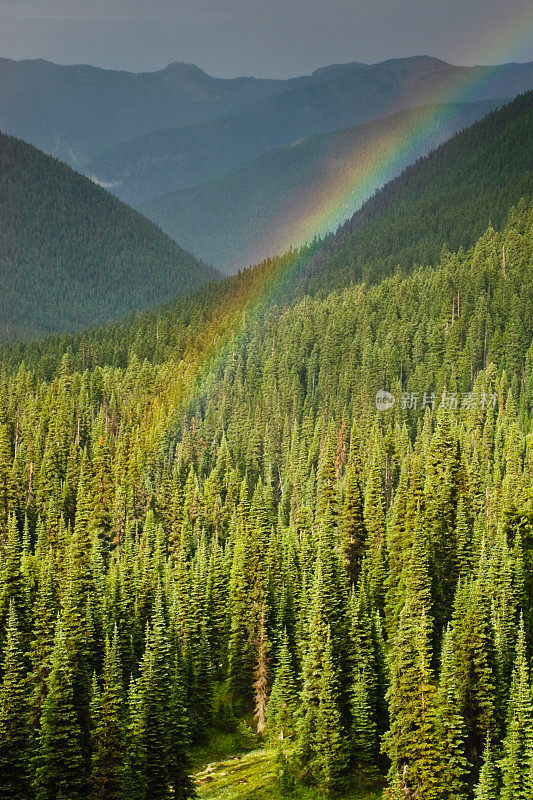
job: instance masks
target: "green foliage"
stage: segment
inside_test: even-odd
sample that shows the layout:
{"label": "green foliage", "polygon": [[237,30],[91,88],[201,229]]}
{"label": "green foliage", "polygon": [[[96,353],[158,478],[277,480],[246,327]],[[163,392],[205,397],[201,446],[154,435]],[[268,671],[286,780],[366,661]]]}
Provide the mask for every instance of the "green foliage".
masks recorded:
{"label": "green foliage", "polygon": [[197,261],[166,236],[153,224],[65,165],[19,140],[0,134],[0,226],[2,230],[1,256],[3,265],[2,300],[2,316],[0,320],[0,341],[80,329],[113,320],[195,289],[202,283],[217,278],[216,271]]}
{"label": "green foliage", "polygon": [[0,691],[0,799],[5,800],[26,800],[30,796],[31,782],[30,766],[31,762],[33,733],[30,722],[29,709],[29,693],[25,673],[24,655],[14,606],[12,602],[8,620],[5,656],[2,667],[4,676]]}
{"label": "green foliage", "polygon": [[479,781],[475,789],[474,796],[475,800],[497,800],[498,796],[498,779],[496,767],[494,762],[489,738],[487,738],[484,753],[484,758]]}
{"label": "green foliage", "polygon": [[81,733],[74,703],[74,695],[71,677],[71,669],[68,659],[66,642],[62,622],[59,617],[56,628],[56,632],[47,697],[43,708],[38,743],[35,778],[36,800],[54,800],[61,797],[67,797],[73,800],[81,800],[84,795],[84,777],[81,741]]}
{"label": "green foliage", "polygon": [[[0,747],[0,769],[11,763],[13,781],[34,775],[36,799],[166,800],[192,796],[190,745],[222,762],[216,736],[228,737],[239,755],[237,720],[244,721],[253,747],[265,715],[267,746],[245,759],[217,767],[215,777],[197,774],[196,785],[205,796],[279,797],[278,772],[295,775],[294,797],[375,790],[388,772],[392,796],[444,800],[492,797],[495,791],[524,796],[530,777],[531,701],[528,662],[532,644],[531,569],[532,514],[531,365],[531,209],[524,202],[512,211],[502,234],[489,229],[469,253],[443,254],[439,265],[320,299],[307,297],[292,305],[265,304],[242,322],[250,301],[280,267],[298,265],[298,255],[257,268],[171,307],[105,330],[4,351],[0,381],[0,479],[6,491],[0,552],[0,643],[12,665],[2,676],[0,712],[7,748]],[[407,408],[402,392],[457,393],[457,408]],[[33,753],[7,758],[20,732],[11,722],[19,712]],[[399,399],[389,412],[375,409],[375,391],[388,386]],[[283,757],[275,767],[275,747],[283,730]],[[476,394],[472,408],[460,401],[468,391]]]}
{"label": "green foliage", "polygon": [[270,738],[289,739],[295,736],[298,705],[298,698],[296,685],[293,672],[292,658],[287,633],[284,629],[282,645],[279,657],[278,667],[267,707],[267,728]]}
{"label": "green foliage", "polygon": [[533,756],[533,704],[525,639],[524,625],[522,619],[517,643],[508,714],[507,731],[504,743],[504,755],[501,763],[502,781],[501,800],[528,800],[531,790],[530,779]]}

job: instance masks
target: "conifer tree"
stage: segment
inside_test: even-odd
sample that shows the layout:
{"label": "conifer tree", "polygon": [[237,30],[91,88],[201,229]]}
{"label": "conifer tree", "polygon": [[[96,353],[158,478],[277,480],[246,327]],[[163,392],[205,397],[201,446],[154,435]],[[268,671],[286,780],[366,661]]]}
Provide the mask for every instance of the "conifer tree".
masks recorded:
{"label": "conifer tree", "polygon": [[262,737],[265,727],[265,712],[268,700],[269,673],[268,664],[268,658],[269,644],[266,632],[265,623],[265,607],[263,606],[259,622],[259,627],[257,637],[257,661],[255,669],[254,693],[255,707],[255,717],[257,725],[257,734]]}
{"label": "conifer tree", "polygon": [[459,709],[465,723],[466,731],[467,758],[477,771],[480,767],[483,745],[487,735],[496,738],[499,732],[497,716],[497,692],[493,637],[490,621],[490,611],[482,578],[458,585],[452,627],[457,669],[457,687],[459,699]]}
{"label": "conifer tree", "polygon": [[526,650],[524,624],[522,618],[517,643],[510,698],[506,736],[504,742],[504,756],[501,764],[502,778],[501,800],[527,800],[531,788],[529,784],[531,763],[533,756],[533,703]]}
{"label": "conifer tree", "polygon": [[457,446],[453,437],[449,416],[444,409],[437,412],[437,424],[429,446],[426,470],[426,480],[424,489],[425,501],[425,516],[430,544],[429,554],[433,577],[434,612],[439,627],[446,623],[449,608],[453,599],[458,572],[457,551],[455,536],[455,507],[457,494],[458,468],[458,459]]}
{"label": "conifer tree", "polygon": [[127,757],[126,761],[127,797],[133,800],[146,800],[146,778],[145,774],[146,756],[142,734],[142,720],[141,716],[142,702],[139,680],[132,679],[128,690],[127,703],[127,724],[126,739]]}
{"label": "conifer tree", "polygon": [[319,560],[315,580],[314,593],[309,626],[309,642],[302,669],[301,713],[298,722],[298,747],[302,761],[306,764],[312,760],[314,752],[314,737],[317,725],[321,675],[323,667],[324,649],[327,632],[327,626],[324,620],[321,593],[321,565]]}
{"label": "conifer tree", "polygon": [[360,469],[360,458],[357,451],[356,433],[352,432],[352,446],[346,474],[345,498],[342,513],[342,522],[341,527],[342,545],[347,573],[351,582],[355,585],[358,580],[361,569],[367,535],[364,520],[364,498],[362,486],[362,477]]}
{"label": "conifer tree", "polygon": [[17,619],[17,623],[24,647],[28,633],[29,598],[28,587],[22,569],[22,544],[15,515],[11,514],[9,518],[7,529],[7,539],[5,550],[4,560],[0,574],[0,635],[5,634],[10,607],[13,604]]}
{"label": "conifer tree", "polygon": [[143,778],[147,796],[154,800],[168,800],[171,786],[176,797],[184,798],[189,796],[190,786],[186,773],[187,762],[186,743],[181,739],[182,727],[179,723],[184,710],[175,707],[176,690],[165,620],[163,613],[161,590],[159,587],[154,608],[152,629],[148,631],[146,649],[143,661],[140,682],[139,737],[142,743],[144,773]]}
{"label": "conifer tree", "polygon": [[93,743],[91,777],[90,775],[91,797],[95,800],[127,800],[126,749],[125,701],[122,681],[122,672],[118,647],[118,634],[115,628],[112,643],[107,638],[102,679],[103,685],[99,700],[100,712],[93,730]]}
{"label": "conifer tree", "polygon": [[465,754],[465,741],[466,735],[464,721],[461,715],[457,684],[456,664],[452,632],[449,625],[443,639],[437,700],[438,734],[440,743],[443,747],[443,800],[462,800],[467,793],[466,779],[468,770]]}
{"label": "conifer tree", "polygon": [[316,727],[313,738],[313,758],[310,765],[319,787],[328,794],[338,787],[347,764],[347,749],[341,719],[339,704],[339,691],[335,673],[330,629],[328,626],[326,640],[323,654],[319,688]]}
{"label": "conifer tree", "polygon": [[20,635],[14,605],[12,601],[8,619],[5,655],[2,667],[4,677],[0,687],[0,800],[28,800],[31,795],[31,762],[33,731],[30,723],[29,704],[29,690]]}
{"label": "conifer tree", "polygon": [[4,423],[0,425],[0,531],[5,532],[7,528],[8,517],[13,503],[13,491],[12,468],[11,446],[9,438],[7,425]]}
{"label": "conifer tree", "polygon": [[364,519],[365,527],[368,533],[368,540],[371,553],[382,544],[385,534],[385,516],[383,490],[379,456],[376,451],[373,460],[365,490],[364,509]]}
{"label": "conifer tree", "polygon": [[320,523],[326,511],[329,511],[336,522],[338,512],[336,487],[337,481],[337,476],[335,464],[336,454],[336,433],[334,421],[332,419],[324,432],[325,424],[323,420],[317,420],[314,437],[316,442],[317,451],[316,492],[316,520]]}
{"label": "conifer tree", "polygon": [[429,800],[440,800],[443,790],[443,753],[438,734],[437,693],[432,667],[432,627],[428,609],[431,601],[426,552],[422,530],[418,527],[413,543],[409,571],[406,581],[407,593],[393,645],[393,658],[391,664],[391,680],[388,695],[390,718],[390,728],[384,737],[383,749],[391,761],[390,782],[404,781],[407,790]]}
{"label": "conifer tree", "polygon": [[58,800],[63,797],[72,800],[81,800],[84,796],[85,785],[81,744],[81,733],[74,704],[74,696],[71,678],[71,672],[62,622],[59,616],[57,624],[48,691],[42,712],[36,760],[35,787],[37,800]]}
{"label": "conifer tree", "polygon": [[277,738],[281,740],[293,738],[296,732],[298,698],[287,631],[285,629],[274,682],[266,710],[266,729],[271,738]]}
{"label": "conifer tree", "polygon": [[498,780],[496,767],[493,757],[490,740],[487,736],[484,752],[483,761],[483,765],[481,769],[479,780],[475,788],[474,795],[474,800],[498,800]]}
{"label": "conifer tree", "polygon": [[350,741],[350,763],[358,788],[366,789],[376,784],[380,778],[379,770],[376,765],[376,725],[373,712],[367,693],[367,683],[363,675],[359,673],[356,677],[351,692],[351,718]]}
{"label": "conifer tree", "polygon": [[378,683],[377,667],[371,604],[368,599],[365,583],[360,581],[357,593],[352,589],[348,605],[348,616],[349,622],[348,632],[349,648],[348,652],[351,662],[350,669],[349,684],[354,684],[363,679],[366,687],[366,697],[372,710],[372,717],[375,721],[377,717]]}

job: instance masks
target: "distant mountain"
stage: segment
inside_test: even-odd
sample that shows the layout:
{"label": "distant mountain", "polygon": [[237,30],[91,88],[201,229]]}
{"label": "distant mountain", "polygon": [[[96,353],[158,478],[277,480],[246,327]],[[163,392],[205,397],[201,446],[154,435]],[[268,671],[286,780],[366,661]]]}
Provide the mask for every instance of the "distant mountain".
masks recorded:
{"label": "distant mountain", "polygon": [[527,92],[455,136],[424,158],[416,162],[367,201],[358,212],[335,233],[329,236],[304,265],[297,279],[298,294],[304,292],[325,294],[358,282],[376,282],[400,268],[407,269],[417,264],[431,264],[436,262],[444,245],[453,251],[472,246],[490,223],[497,229],[504,224],[509,208],[523,198],[529,203],[533,198],[533,92]]}
{"label": "distant mountain", "polygon": [[533,64],[511,64],[498,67],[456,67],[426,56],[389,61],[368,66],[358,64],[321,71],[310,78],[287,82],[285,91],[256,101],[227,116],[191,126],[168,128],[115,145],[94,159],[84,168],[84,172],[110,188],[124,201],[137,205],[155,196],[204,182],[241,162],[314,133],[330,132],[361,124],[418,105],[432,103],[457,91],[456,87],[469,86],[468,100],[510,99],[518,93],[533,87]]}
{"label": "distant mountain", "polygon": [[162,70],[151,73],[133,73],[107,70],[85,65],[62,66],[41,60],[15,61],[0,58],[0,130],[21,138],[79,168],[100,151],[121,141],[167,127],[185,125],[227,114],[239,107],[285,89],[283,81],[246,78],[227,80],[211,77],[194,65],[175,63]]}
{"label": "distant mountain", "polygon": [[[417,127],[424,119],[434,117],[433,123],[411,149],[405,150],[402,160],[395,160],[386,173],[378,173],[374,183],[360,188],[367,193],[357,198],[362,202],[386,180],[393,178],[414,160],[426,154],[458,131],[484,116],[494,105],[494,100],[479,103],[417,108],[375,121],[334,133],[312,135],[292,144],[277,148],[229,170],[200,186],[164,195],[139,206],[140,211],[158,224],[170,235],[201,258],[230,273],[294,246],[304,244],[309,232],[304,224],[329,186],[332,190],[345,180],[345,175],[351,171],[356,183],[357,165],[363,166],[368,157],[385,146],[404,142],[406,127]],[[355,209],[347,208],[344,219]]]}
{"label": "distant mountain", "polygon": [[143,309],[194,289],[219,275],[215,270],[199,262],[149,221],[70,168],[20,140],[0,134],[0,340],[42,335],[60,331],[72,331],[119,318],[133,310]]}
{"label": "distant mountain", "polygon": [[100,152],[117,143],[166,128],[188,125],[224,116],[249,104],[283,92],[291,87],[317,83],[335,75],[347,74],[367,68],[366,64],[352,63],[319,69],[311,75],[286,80],[248,78],[224,79],[212,77],[195,65],[179,62],[171,63],[164,69],[148,73],[135,73],[102,69],[88,65],[59,65],[43,60],[15,60],[0,58],[0,130],[23,139],[78,168]]}

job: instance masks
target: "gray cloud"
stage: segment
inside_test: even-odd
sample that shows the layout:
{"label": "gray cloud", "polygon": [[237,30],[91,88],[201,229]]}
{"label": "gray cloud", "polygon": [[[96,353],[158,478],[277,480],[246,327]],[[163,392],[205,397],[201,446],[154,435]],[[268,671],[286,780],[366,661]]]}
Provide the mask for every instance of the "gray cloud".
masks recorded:
{"label": "gray cloud", "polygon": [[192,61],[213,74],[230,76],[240,74],[283,76],[299,74],[329,63],[356,60],[371,62],[404,55],[427,53],[458,63],[492,63],[503,60],[528,60],[533,58],[533,49],[524,38],[510,36],[508,46],[501,48],[502,32],[515,16],[526,13],[530,0],[448,0],[442,3],[428,0],[95,0],[90,5],[80,0],[0,0],[0,55],[13,58],[46,58],[63,63],[92,63],[110,68],[145,70],[158,68],[173,60]]}

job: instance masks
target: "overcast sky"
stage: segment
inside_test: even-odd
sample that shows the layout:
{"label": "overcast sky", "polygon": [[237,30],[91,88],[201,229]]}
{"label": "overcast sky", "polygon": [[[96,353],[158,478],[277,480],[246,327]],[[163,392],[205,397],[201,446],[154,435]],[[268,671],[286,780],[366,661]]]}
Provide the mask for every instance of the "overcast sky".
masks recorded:
{"label": "overcast sky", "polygon": [[248,75],[282,77],[307,73],[320,66],[349,61],[374,62],[392,57],[420,54],[430,54],[457,64],[492,63],[533,60],[531,0],[0,0],[0,56],[14,58],[44,58],[61,63],[89,63],[104,67],[140,71],[157,69],[175,60],[195,63],[212,74],[225,77]]}

